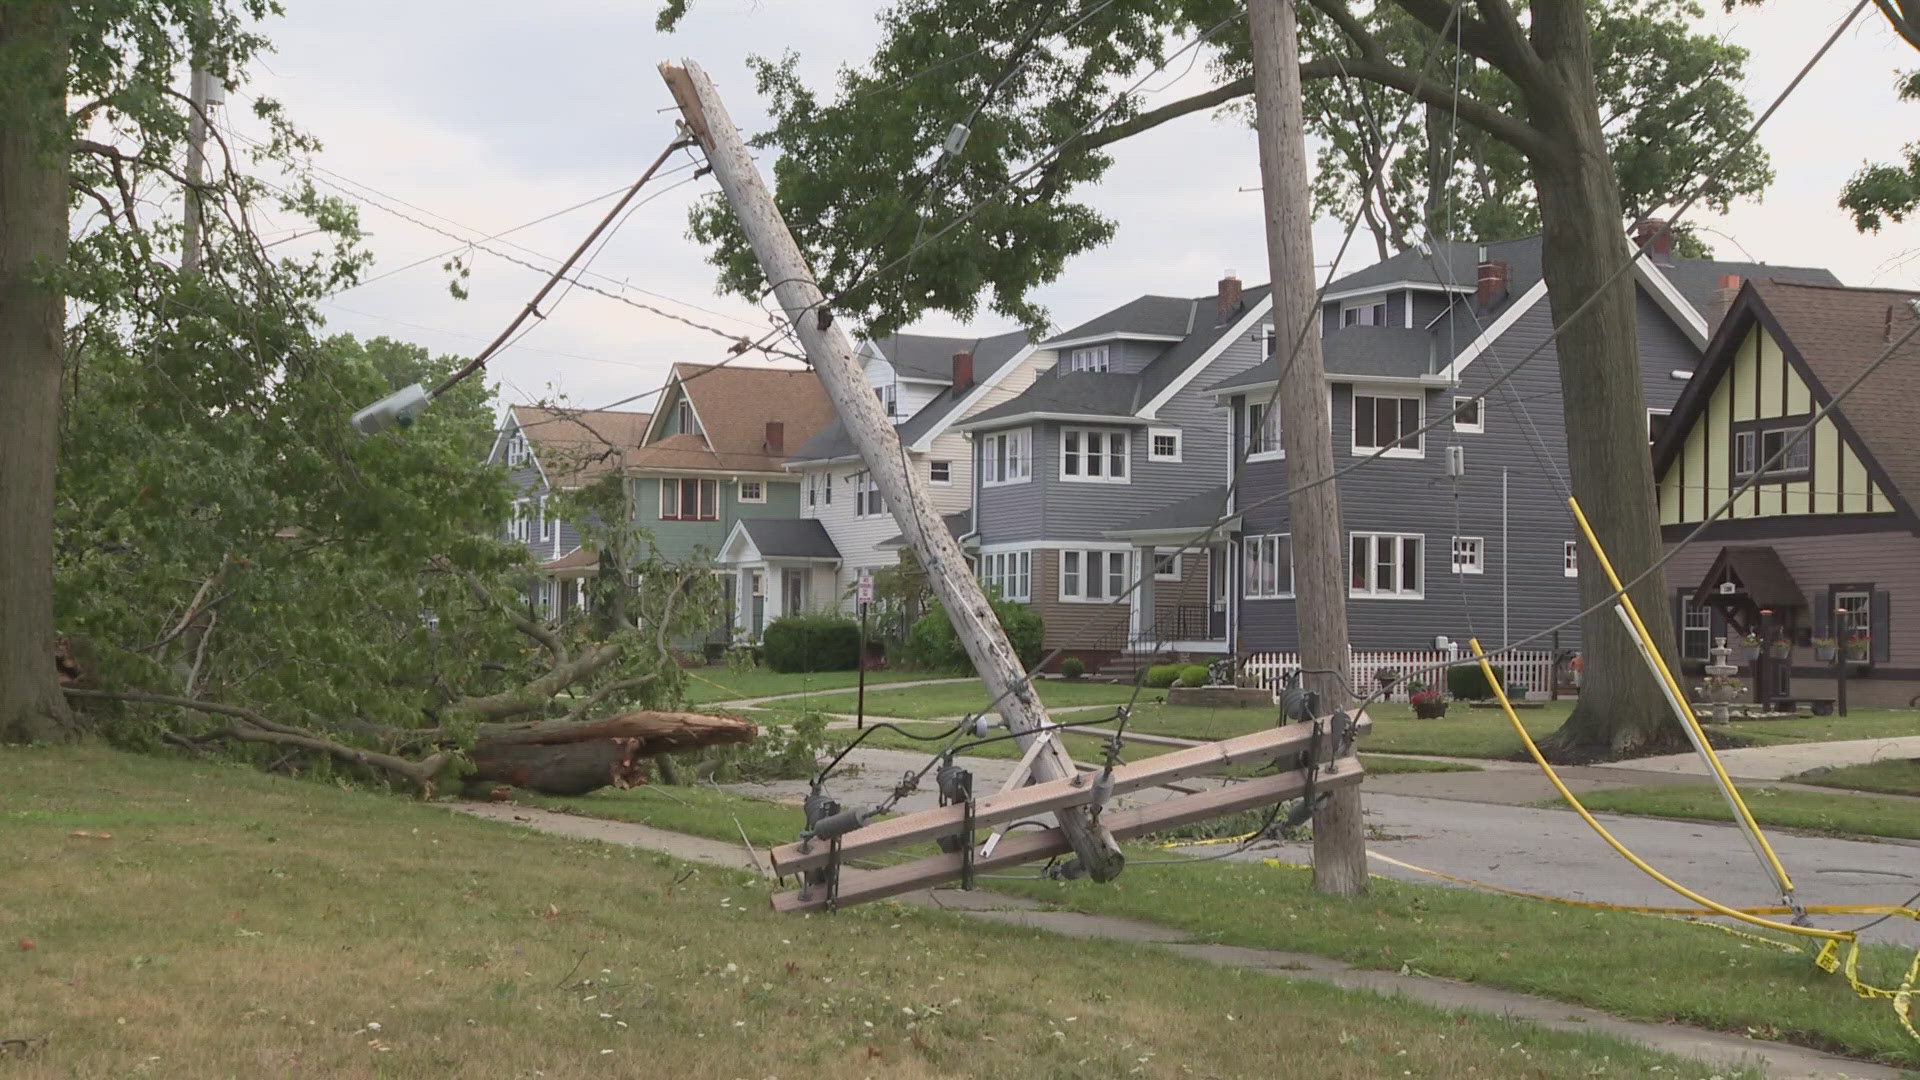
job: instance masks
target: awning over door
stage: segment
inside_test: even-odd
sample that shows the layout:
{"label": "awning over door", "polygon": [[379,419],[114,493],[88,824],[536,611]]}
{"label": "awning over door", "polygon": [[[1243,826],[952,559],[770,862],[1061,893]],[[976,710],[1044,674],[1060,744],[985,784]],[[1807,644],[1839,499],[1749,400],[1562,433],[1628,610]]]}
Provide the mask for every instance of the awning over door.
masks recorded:
{"label": "awning over door", "polygon": [[1773,548],[1762,545],[1724,546],[1695,592],[1695,602],[1705,604],[1718,599],[1737,598],[1756,611],[1766,609],[1780,613],[1807,606],[1807,599]]}

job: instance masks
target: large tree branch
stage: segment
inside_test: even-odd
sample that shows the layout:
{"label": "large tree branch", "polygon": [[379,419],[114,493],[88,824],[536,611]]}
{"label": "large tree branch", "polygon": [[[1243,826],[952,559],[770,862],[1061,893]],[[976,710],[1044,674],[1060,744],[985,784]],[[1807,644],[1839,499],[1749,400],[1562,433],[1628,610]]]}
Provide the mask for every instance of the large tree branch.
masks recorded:
{"label": "large tree branch", "polygon": [[[1544,66],[1521,31],[1515,14],[1505,0],[1474,0],[1483,19],[1455,18],[1455,5],[1445,0],[1393,0],[1400,8],[1435,34],[1451,42],[1457,39],[1461,50],[1491,65],[1524,87],[1538,89],[1545,76]],[[1321,6],[1322,0],[1315,0],[1316,6]]]}
{"label": "large tree branch", "polygon": [[[496,609],[506,616],[515,629],[539,643],[549,652],[555,668],[570,664],[571,656],[564,642],[553,631],[497,600],[476,575],[464,570],[460,570],[472,594],[482,605]],[[451,563],[443,559],[439,563],[443,569],[453,570]]]}
{"label": "large tree branch", "polygon": [[1254,81],[1250,75],[1223,84],[1208,91],[1137,114],[1126,120],[1091,132],[1080,140],[1081,148],[1091,150],[1116,142],[1151,129],[1169,121],[1194,112],[1213,107],[1252,93]]}
{"label": "large tree branch", "polygon": [[589,679],[619,659],[625,651],[621,642],[609,642],[564,663],[557,663],[545,673],[519,688],[487,696],[463,698],[448,705],[442,712],[443,716],[477,722],[500,721],[538,711],[546,707],[557,694],[576,683]]}
{"label": "large tree branch", "polygon": [[306,730],[272,721],[250,709],[187,697],[127,691],[112,691],[65,688],[67,696],[179,707],[232,718],[236,722],[211,737],[240,741],[290,746],[324,753],[340,761],[384,770],[409,781],[422,796],[432,794],[434,781],[454,758],[454,753],[442,752],[417,761],[339,743]]}
{"label": "large tree branch", "polygon": [[1461,120],[1478,127],[1525,154],[1547,153],[1550,148],[1544,135],[1529,124],[1475,98],[1456,94],[1451,84],[1442,84],[1389,62],[1361,57],[1316,58],[1301,65],[1301,79],[1358,78],[1408,94],[1417,100],[1452,112]]}

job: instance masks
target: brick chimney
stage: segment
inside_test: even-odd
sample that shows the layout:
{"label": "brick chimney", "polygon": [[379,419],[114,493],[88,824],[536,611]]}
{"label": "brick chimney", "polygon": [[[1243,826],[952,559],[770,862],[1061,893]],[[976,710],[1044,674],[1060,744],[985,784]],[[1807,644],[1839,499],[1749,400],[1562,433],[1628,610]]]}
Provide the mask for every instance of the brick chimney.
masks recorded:
{"label": "brick chimney", "polygon": [[1721,276],[1712,303],[1712,310],[1708,313],[1709,333],[1717,331],[1738,295],[1743,283],[1742,276],[1727,274]]}
{"label": "brick chimney", "polygon": [[971,387],[974,381],[973,356],[970,351],[961,351],[953,354],[952,363],[951,386],[956,394]]}
{"label": "brick chimney", "polygon": [[1219,323],[1225,323],[1232,316],[1238,313],[1243,305],[1243,285],[1234,270],[1228,269],[1217,285],[1217,314]]}
{"label": "brick chimney", "polygon": [[1658,266],[1673,266],[1673,236],[1668,222],[1655,219],[1643,219],[1635,224],[1632,231],[1632,239],[1636,249],[1643,248],[1651,262]]}
{"label": "brick chimney", "polygon": [[783,422],[775,420],[766,422],[763,448],[769,454],[784,452],[784,426]]}
{"label": "brick chimney", "polygon": [[1506,261],[1488,259],[1483,256],[1477,268],[1477,279],[1476,302],[1481,311],[1488,311],[1503,302],[1509,294],[1510,268]]}

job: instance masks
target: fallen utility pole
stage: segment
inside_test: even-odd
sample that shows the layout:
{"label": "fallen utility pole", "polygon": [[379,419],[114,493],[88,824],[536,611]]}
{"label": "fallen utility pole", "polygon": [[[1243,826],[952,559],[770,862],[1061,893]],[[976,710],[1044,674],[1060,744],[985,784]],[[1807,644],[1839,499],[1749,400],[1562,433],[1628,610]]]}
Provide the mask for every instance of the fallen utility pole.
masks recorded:
{"label": "fallen utility pole", "polygon": [[[708,76],[690,61],[684,68],[662,63],[661,72],[755,252],[763,272],[912,551],[928,571],[928,577],[990,697],[1024,749],[1051,723],[981,588],[965,566],[964,555],[946,527],[856,361],[850,340],[831,310]],[[1110,881],[1122,871],[1125,859],[1111,833],[1097,819],[1098,808],[1082,804],[1058,810],[1060,828],[1082,868],[1097,881]],[[1059,739],[1047,739],[1032,767],[1032,780],[1041,784],[1079,775]]]}
{"label": "fallen utility pole", "polygon": [[[1248,10],[1255,84],[1255,114],[1264,196],[1276,357],[1280,365],[1278,395],[1288,482],[1298,490],[1287,499],[1294,554],[1297,628],[1304,688],[1319,695],[1322,709],[1340,709],[1349,702],[1349,664],[1342,526],[1334,469],[1330,417],[1312,274],[1311,214],[1294,0],[1250,0]],[[1368,880],[1359,786],[1351,785],[1330,792],[1313,813],[1313,876],[1317,890],[1340,895],[1364,893]]]}

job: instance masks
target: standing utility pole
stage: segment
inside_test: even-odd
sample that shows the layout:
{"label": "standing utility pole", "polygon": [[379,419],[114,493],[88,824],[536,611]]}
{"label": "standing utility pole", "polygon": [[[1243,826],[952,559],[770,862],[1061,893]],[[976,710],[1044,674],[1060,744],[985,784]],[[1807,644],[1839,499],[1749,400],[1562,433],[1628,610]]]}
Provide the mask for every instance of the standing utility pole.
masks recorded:
{"label": "standing utility pole", "polygon": [[[1288,499],[1294,555],[1295,607],[1304,687],[1319,694],[1324,708],[1337,709],[1349,704],[1349,664],[1342,524],[1334,472],[1330,419],[1312,273],[1311,215],[1294,0],[1250,0],[1248,11],[1254,71],[1256,123],[1264,196],[1276,353],[1282,372],[1278,395],[1289,486],[1305,488]],[[1350,896],[1366,891],[1367,873],[1359,786],[1331,791],[1313,814],[1313,866],[1315,887],[1323,892]],[[1286,353],[1298,341],[1297,356]]]}
{"label": "standing utility pole", "polygon": [[[964,555],[946,527],[856,361],[850,341],[830,308],[709,78],[695,63],[682,68],[664,63],[659,67],[692,134],[698,141],[777,298],[914,554],[928,570],[929,580],[992,699],[1023,748],[1033,751],[1032,780],[1042,783],[1080,775],[1053,731],[1037,732],[1051,722],[979,585],[965,567]],[[1113,837],[1098,821],[1099,808],[1082,805],[1059,811],[1059,822],[1082,868],[1099,882],[1119,875],[1125,861]]]}
{"label": "standing utility pole", "polygon": [[187,183],[184,192],[184,218],[181,265],[183,271],[193,273],[199,270],[202,253],[202,214],[200,186],[203,182],[205,161],[204,146],[207,135],[207,111],[210,106],[210,75],[202,64],[200,47],[196,46],[189,91],[190,110],[186,168]]}

